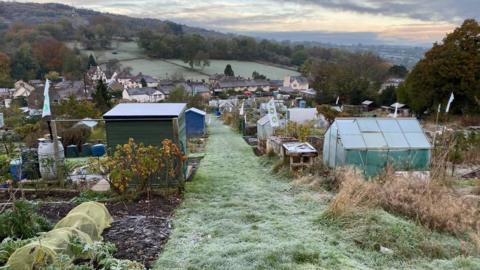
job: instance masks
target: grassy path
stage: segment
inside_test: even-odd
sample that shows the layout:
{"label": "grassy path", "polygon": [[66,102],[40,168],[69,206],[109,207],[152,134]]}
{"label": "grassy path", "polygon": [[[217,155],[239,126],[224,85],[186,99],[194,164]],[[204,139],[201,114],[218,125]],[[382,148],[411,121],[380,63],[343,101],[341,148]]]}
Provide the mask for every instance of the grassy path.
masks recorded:
{"label": "grassy path", "polygon": [[381,269],[416,268],[422,264],[421,268],[438,269],[432,261],[412,262],[393,261],[388,257],[378,252],[362,250],[351,241],[342,240],[346,233],[334,226],[322,225],[317,221],[327,204],[322,198],[321,194],[307,189],[295,188],[289,183],[271,174],[270,165],[262,167],[262,162],[240,136],[214,119],[209,129],[211,134],[207,147],[207,152],[192,182],[188,183],[184,201],[177,211],[172,234],[156,265],[156,269],[365,269],[370,268]]}
{"label": "grassy path", "polygon": [[177,212],[172,236],[157,263],[158,269],[291,269],[312,269],[313,265],[334,268],[338,266],[353,266],[348,258],[334,249],[326,248],[334,240],[313,224],[321,211],[318,202],[303,193],[295,194],[288,183],[277,179],[271,175],[269,168],[262,166],[259,160],[240,136],[214,119],[210,129],[211,134],[207,148],[207,152],[193,181],[188,184],[184,202]]}

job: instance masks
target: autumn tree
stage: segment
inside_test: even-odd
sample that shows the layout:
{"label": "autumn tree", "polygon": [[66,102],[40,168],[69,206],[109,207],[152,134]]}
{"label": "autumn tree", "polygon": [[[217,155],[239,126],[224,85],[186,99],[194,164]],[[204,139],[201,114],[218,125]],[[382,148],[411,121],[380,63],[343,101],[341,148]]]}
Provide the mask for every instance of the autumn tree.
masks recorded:
{"label": "autumn tree", "polygon": [[33,46],[33,53],[39,64],[41,69],[44,74],[50,71],[62,71],[66,53],[68,49],[63,43],[58,41],[53,38],[49,38],[44,40],[36,42]]}
{"label": "autumn tree", "polygon": [[451,106],[451,112],[458,113],[480,112],[480,105],[477,103],[480,99],[480,44],[479,40],[480,32],[480,25],[473,19],[468,19],[459,27],[445,37],[441,43],[435,43],[431,49],[426,53],[424,59],[420,60],[409,74],[406,80],[397,90],[397,94],[401,102],[408,104],[414,111],[420,114],[427,110],[434,111],[438,103],[446,104],[452,91],[455,96],[455,100]]}

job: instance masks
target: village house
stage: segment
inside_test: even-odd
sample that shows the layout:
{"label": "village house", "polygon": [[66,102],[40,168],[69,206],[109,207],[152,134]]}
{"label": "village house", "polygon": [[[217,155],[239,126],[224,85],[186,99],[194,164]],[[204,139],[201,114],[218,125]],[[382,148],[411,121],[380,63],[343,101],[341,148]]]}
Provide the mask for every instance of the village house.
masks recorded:
{"label": "village house", "polygon": [[13,95],[15,92],[15,88],[0,88],[0,100],[11,99]]}
{"label": "village house", "polygon": [[186,91],[188,93],[191,95],[200,95],[205,99],[207,100],[211,98],[210,90],[207,85],[203,82],[194,82],[188,81],[181,83],[177,84],[177,87],[183,87]]}
{"label": "village house", "polygon": [[379,93],[382,93],[385,89],[389,87],[393,87],[397,88],[404,80],[405,79],[397,78],[390,78],[383,82],[380,88]]}
{"label": "village house", "polygon": [[107,81],[107,79],[106,75],[100,67],[101,66],[92,66],[87,72],[87,78],[93,82],[97,82],[95,81],[101,80],[105,82]]}
{"label": "village house", "polygon": [[232,90],[236,92],[245,92],[243,91],[256,92],[257,90],[266,91],[270,91],[270,85],[269,81],[265,80],[236,79],[232,80],[222,80],[215,83],[213,87],[215,93],[225,92],[229,90]]}
{"label": "village house", "polygon": [[144,103],[153,102],[157,102],[165,100],[165,94],[160,90],[148,87],[144,87],[142,88],[138,88],[124,89],[122,93],[122,98],[125,100],[134,101]]}
{"label": "village house", "polygon": [[159,84],[159,80],[151,76],[147,75],[145,75],[140,72],[135,76],[132,77],[131,80],[132,81],[137,85],[139,85],[139,87],[142,87],[142,79],[144,79],[146,84],[146,87],[154,88],[158,86]]}
{"label": "village house", "polygon": [[217,82],[223,81],[240,80],[244,80],[245,78],[238,76],[227,76],[223,74],[217,74],[219,73],[209,76],[209,80],[208,82],[210,86],[214,86]]}
{"label": "village house", "polygon": [[283,85],[283,80],[269,80],[270,85],[270,89],[271,91],[275,91],[282,87]]}
{"label": "village house", "polygon": [[89,99],[94,91],[93,87],[89,85],[85,85],[83,81],[75,80],[76,81],[66,80],[61,82],[53,84],[51,88],[53,87],[53,99],[51,96],[51,100],[58,102],[62,100],[66,100],[72,96],[78,100],[83,99]]}
{"label": "village house", "polygon": [[13,94],[13,98],[26,97],[27,97],[35,90],[35,86],[31,85],[31,84],[26,82],[22,80],[18,80],[20,81],[15,82],[14,86],[15,90]]}
{"label": "village house", "polygon": [[310,89],[309,88],[309,86],[308,79],[302,76],[286,76],[283,82],[283,86],[279,88],[280,91],[285,92],[298,92],[306,90]]}

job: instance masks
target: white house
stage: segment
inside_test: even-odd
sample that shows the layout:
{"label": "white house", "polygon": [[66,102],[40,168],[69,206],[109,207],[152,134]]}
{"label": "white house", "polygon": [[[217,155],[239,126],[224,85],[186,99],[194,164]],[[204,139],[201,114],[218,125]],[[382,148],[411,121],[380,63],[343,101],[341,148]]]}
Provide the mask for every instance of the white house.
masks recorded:
{"label": "white house", "polygon": [[165,100],[165,94],[161,91],[157,89],[146,87],[142,88],[138,88],[124,89],[122,93],[122,98],[126,100],[140,102],[144,103],[151,102],[158,102],[164,100]]}
{"label": "white house", "polygon": [[15,81],[14,87],[15,85],[15,90],[13,94],[13,98],[24,97],[28,97],[35,89],[35,87],[28,83],[23,81],[24,80],[20,80],[16,82]]}
{"label": "white house", "polygon": [[383,82],[380,88],[379,93],[382,93],[385,89],[389,87],[393,87],[397,88],[404,80],[405,79],[397,78],[390,78]]}
{"label": "white house", "polygon": [[100,67],[101,66],[93,66],[87,71],[87,75],[90,80],[95,82],[96,81],[101,80],[105,82],[107,81],[107,79],[106,75]]}
{"label": "white house", "polygon": [[287,76],[284,78],[283,85],[283,89],[290,89],[296,91],[304,91],[309,89],[309,86],[308,79],[302,76]]}

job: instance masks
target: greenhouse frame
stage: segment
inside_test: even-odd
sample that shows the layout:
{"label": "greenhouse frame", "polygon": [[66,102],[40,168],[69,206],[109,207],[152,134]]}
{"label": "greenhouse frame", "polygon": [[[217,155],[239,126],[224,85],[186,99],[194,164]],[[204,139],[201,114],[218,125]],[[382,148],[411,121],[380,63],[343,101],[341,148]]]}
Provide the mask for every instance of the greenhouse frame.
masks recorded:
{"label": "greenhouse frame", "polygon": [[395,171],[428,171],[430,166],[431,154],[431,145],[426,136],[418,120],[414,118],[337,118],[325,133],[323,152],[323,158],[324,164],[332,168],[344,166],[352,166],[361,170],[366,177],[374,177],[383,171],[387,166],[391,166]]}

